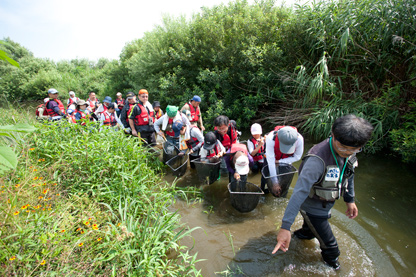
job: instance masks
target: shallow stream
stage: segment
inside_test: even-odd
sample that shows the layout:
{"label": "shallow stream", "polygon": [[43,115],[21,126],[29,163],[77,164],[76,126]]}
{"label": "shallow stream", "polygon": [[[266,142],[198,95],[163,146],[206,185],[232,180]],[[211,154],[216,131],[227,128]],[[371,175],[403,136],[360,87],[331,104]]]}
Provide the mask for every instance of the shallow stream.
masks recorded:
{"label": "shallow stream", "polygon": [[[416,276],[416,197],[416,175],[412,170],[395,159],[378,155],[369,156],[359,153],[359,166],[356,171],[355,183],[356,203],[359,210],[358,218],[351,220],[345,216],[346,206],[342,200],[338,200],[332,211],[330,222],[338,242],[341,253],[340,259],[341,269],[336,272],[322,263],[318,240],[303,241],[293,238],[288,252],[284,253],[280,251],[276,255],[271,254],[276,242],[277,231],[297,179],[297,173],[293,179],[287,198],[276,198],[271,195],[262,196],[256,208],[249,213],[240,213],[231,206],[228,188],[228,176],[223,176],[212,185],[201,185],[195,170],[188,167],[186,174],[176,181],[179,187],[196,186],[203,192],[203,201],[190,205],[179,199],[172,208],[181,214],[183,223],[192,228],[197,226],[202,227],[192,233],[193,239],[189,238],[183,242],[192,248],[191,253],[198,253],[198,259],[205,259],[197,264],[204,276],[226,275],[231,276],[279,276],[331,275],[346,276]],[[249,176],[248,181],[260,186],[260,174]],[[301,228],[302,218],[299,213],[291,231]],[[172,182],[174,178],[167,169],[165,180]],[[305,153],[311,145],[305,144]],[[298,169],[300,161],[293,165]]]}

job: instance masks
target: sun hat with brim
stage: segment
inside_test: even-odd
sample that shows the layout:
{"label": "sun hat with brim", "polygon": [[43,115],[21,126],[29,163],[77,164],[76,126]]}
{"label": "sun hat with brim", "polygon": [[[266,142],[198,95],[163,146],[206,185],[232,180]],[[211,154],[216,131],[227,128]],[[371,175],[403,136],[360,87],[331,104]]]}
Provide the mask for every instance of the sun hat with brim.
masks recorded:
{"label": "sun hat with brim", "polygon": [[87,104],[84,100],[81,100],[77,101],[77,103],[78,106],[84,105],[88,105]]}
{"label": "sun hat with brim", "polygon": [[107,103],[111,103],[112,101],[111,97],[107,96],[106,96],[103,101],[103,102]]}
{"label": "sun hat with brim", "polygon": [[209,132],[205,135],[204,140],[203,148],[207,150],[212,150],[215,146],[217,143],[217,138],[214,132]]}
{"label": "sun hat with brim", "polygon": [[251,130],[250,130],[252,135],[262,134],[262,128],[260,124],[256,123],[255,123],[251,126]]}
{"label": "sun hat with brim", "polygon": [[158,101],[154,101],[152,106],[154,107],[152,108],[159,107],[160,107],[160,102]]}
{"label": "sun hat with brim", "polygon": [[52,88],[48,90],[48,93],[51,94],[55,94],[59,93],[56,89]]}
{"label": "sun hat with brim", "polygon": [[295,152],[295,148],[298,134],[296,130],[291,127],[287,126],[278,130],[277,135],[279,142],[280,151],[285,154],[291,154]]}
{"label": "sun hat with brim", "polygon": [[73,91],[69,91],[69,95],[74,95],[75,97],[75,92]]}
{"label": "sun hat with brim", "polygon": [[245,155],[241,155],[236,159],[235,166],[236,172],[241,175],[245,175],[248,174],[249,170],[249,160],[247,156]]}
{"label": "sun hat with brim", "polygon": [[172,118],[175,117],[178,111],[178,107],[176,106],[168,105],[166,109],[166,114],[167,112],[168,117]]}

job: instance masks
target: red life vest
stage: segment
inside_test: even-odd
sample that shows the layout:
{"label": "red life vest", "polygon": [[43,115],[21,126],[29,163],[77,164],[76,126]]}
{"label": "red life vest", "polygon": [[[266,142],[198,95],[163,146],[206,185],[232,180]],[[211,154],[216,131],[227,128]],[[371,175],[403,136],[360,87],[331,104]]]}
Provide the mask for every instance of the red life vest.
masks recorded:
{"label": "red life vest", "polygon": [[[187,146],[189,149],[193,149],[199,142],[199,141],[195,136],[194,138],[191,134],[192,132],[192,128],[197,128],[198,130],[198,127],[196,126],[191,126],[190,133],[190,139],[186,141]],[[203,143],[202,144],[203,146]]]}
{"label": "red life vest", "polygon": [[75,121],[75,114],[78,113],[81,115],[80,121],[81,120],[82,120],[81,125],[84,125],[82,126],[86,125],[85,119],[90,118],[87,116],[89,115],[81,111],[77,110],[75,110],[75,113],[74,111],[73,116]]}
{"label": "red life vest", "polygon": [[191,118],[190,122],[197,122],[199,119],[200,114],[200,110],[199,107],[195,108],[191,103],[188,103],[189,109],[190,107]]}
{"label": "red life vest", "polygon": [[[264,157],[263,158],[264,148],[264,144],[259,150],[253,157],[253,160],[256,161],[262,160]],[[257,148],[257,147],[259,143],[254,137],[251,137],[250,140],[253,144],[254,145],[254,149]]]}
{"label": "red life vest", "polygon": [[[237,130],[234,128],[232,124],[229,124],[227,133],[224,136],[223,134],[223,138],[221,142],[227,151],[232,145],[232,144],[236,143],[238,134],[237,135]],[[215,129],[216,131],[216,126]]]}
{"label": "red life vest", "polygon": [[69,102],[67,106],[67,110],[69,106],[73,104],[75,104],[75,106],[77,101],[78,103],[79,99],[80,98],[76,98],[76,101],[73,101],[70,97],[69,100],[68,98]]}
{"label": "red life vest", "polygon": [[50,100],[46,103],[45,108],[47,112],[47,115],[51,117],[57,116],[61,115],[57,113],[52,109],[48,108],[48,104],[50,101],[54,101],[58,103],[59,108],[62,113],[65,114],[64,106],[62,102],[58,99],[53,99],[55,100]]}
{"label": "red life vest", "polygon": [[150,117],[152,117],[153,113],[154,112],[148,112],[147,108],[140,103],[135,104],[140,108],[141,111],[140,114],[135,116],[134,120],[134,124],[137,126],[148,125],[149,123]]}
{"label": "red life vest", "polygon": [[42,108],[43,110],[43,112],[42,116],[48,116],[48,113],[47,112],[45,103],[41,104],[36,107],[36,116],[40,116],[39,109]]}
{"label": "red life vest", "polygon": [[119,109],[122,109],[124,106],[125,100],[123,99],[116,99],[116,103],[117,103]]}
{"label": "red life vest", "polygon": [[280,151],[280,145],[277,133],[278,133],[278,130],[284,127],[291,127],[295,129],[297,132],[297,128],[296,127],[288,126],[277,126],[274,128],[273,137],[274,142],[275,140],[274,150],[275,156],[275,160],[278,160],[286,158],[291,157],[295,154],[294,153],[290,154],[285,154]]}
{"label": "red life vest", "polygon": [[89,99],[88,98],[87,102],[92,111],[94,112],[96,108],[98,101],[98,100],[93,101]]}
{"label": "red life vest", "polygon": [[[165,131],[166,135],[173,137],[175,136],[173,129],[171,128],[169,131]],[[173,124],[173,118],[169,118],[168,121],[168,125],[172,126]]]}
{"label": "red life vest", "polygon": [[114,127],[115,126],[117,125],[117,121],[116,121],[114,113],[110,114],[109,114],[106,112],[103,113],[103,114],[105,118],[104,122],[103,120],[103,125],[110,126]]}
{"label": "red life vest", "polygon": [[213,149],[212,150],[208,150],[208,152],[206,158],[211,158],[217,155],[221,152],[221,149],[218,143],[217,143]]}

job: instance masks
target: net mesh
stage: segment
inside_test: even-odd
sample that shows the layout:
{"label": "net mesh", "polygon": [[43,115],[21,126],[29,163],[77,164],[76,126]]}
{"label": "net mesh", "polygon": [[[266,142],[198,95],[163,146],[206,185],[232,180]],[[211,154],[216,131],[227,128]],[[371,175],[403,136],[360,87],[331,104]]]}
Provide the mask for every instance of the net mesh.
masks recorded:
{"label": "net mesh", "polygon": [[168,141],[165,141],[163,144],[163,162],[165,163],[174,157],[178,155],[180,151],[179,150],[174,144]]}
{"label": "net mesh", "polygon": [[220,172],[221,160],[217,160],[219,161],[213,163],[208,161],[209,160],[203,161],[199,158],[192,161],[195,165],[195,168],[200,181],[205,184],[209,185],[215,182],[219,177]]}
{"label": "net mesh", "polygon": [[276,166],[276,175],[270,176],[269,168],[268,165],[263,167],[262,174],[266,181],[269,190],[273,196],[278,197],[286,197],[295,173],[298,171],[293,165],[284,163],[277,163]]}
{"label": "net mesh", "polygon": [[166,166],[167,164],[172,170],[173,171],[172,174],[177,177],[183,176],[186,173],[188,160],[189,156],[187,155],[179,155],[175,156],[166,162]]}
{"label": "net mesh", "polygon": [[231,204],[234,208],[240,212],[244,213],[249,212],[255,209],[259,201],[260,196],[264,194],[262,190],[257,186],[253,183],[240,181],[233,181],[228,184],[228,188],[230,195]]}

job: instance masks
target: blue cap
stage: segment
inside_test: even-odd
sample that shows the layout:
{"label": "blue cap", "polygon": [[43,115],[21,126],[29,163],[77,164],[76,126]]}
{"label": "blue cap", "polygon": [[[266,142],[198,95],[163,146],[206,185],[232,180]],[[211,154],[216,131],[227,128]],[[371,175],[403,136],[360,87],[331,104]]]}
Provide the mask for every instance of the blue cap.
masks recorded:
{"label": "blue cap", "polygon": [[181,120],[178,120],[174,122],[172,126],[172,130],[174,131],[174,137],[178,137],[180,136],[180,132],[183,126],[183,124]]}
{"label": "blue cap", "polygon": [[197,96],[199,95],[194,95],[192,99],[191,98],[192,101],[201,102],[201,97]]}
{"label": "blue cap", "polygon": [[103,102],[110,103],[112,102],[112,98],[108,96],[106,96],[103,101]]}

